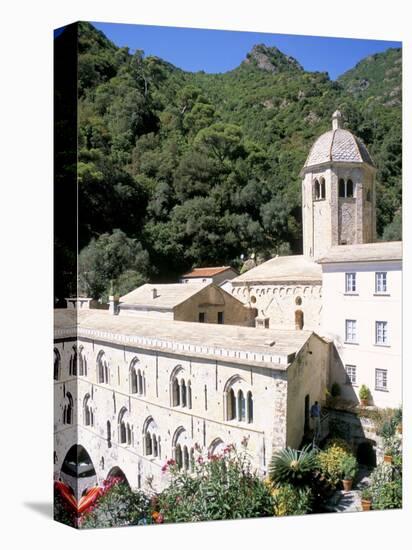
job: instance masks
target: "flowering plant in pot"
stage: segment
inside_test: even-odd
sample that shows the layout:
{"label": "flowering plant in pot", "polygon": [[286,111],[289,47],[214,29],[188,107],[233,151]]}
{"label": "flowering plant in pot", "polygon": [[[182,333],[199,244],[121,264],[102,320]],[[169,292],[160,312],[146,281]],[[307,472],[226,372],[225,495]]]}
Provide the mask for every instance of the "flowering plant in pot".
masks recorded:
{"label": "flowering plant in pot", "polygon": [[372,498],[372,494],[370,488],[366,487],[368,488],[363,489],[361,493],[361,503],[362,509],[363,511],[367,511],[371,510]]}
{"label": "flowering plant in pot", "polygon": [[353,481],[356,476],[358,469],[357,462],[355,457],[351,455],[348,455],[343,457],[341,464],[342,480],[344,491],[350,491],[352,488]]}
{"label": "flowering plant in pot", "polygon": [[393,456],[395,456],[399,451],[400,445],[400,441],[398,437],[394,436],[385,439],[384,448],[384,462],[391,463],[392,461]]}
{"label": "flowering plant in pot", "polygon": [[367,386],[363,384],[360,388],[359,391],[359,395],[361,406],[367,406],[369,401],[370,396],[370,392],[368,387]]}

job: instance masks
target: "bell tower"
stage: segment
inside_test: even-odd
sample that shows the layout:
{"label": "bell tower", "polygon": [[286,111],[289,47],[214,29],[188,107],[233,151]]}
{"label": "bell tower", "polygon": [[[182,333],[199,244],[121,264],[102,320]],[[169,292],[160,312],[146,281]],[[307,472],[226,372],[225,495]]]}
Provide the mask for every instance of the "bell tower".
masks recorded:
{"label": "bell tower", "polygon": [[342,128],[342,114],[336,110],[332,117],[332,129],[321,135],[315,142],[301,171],[302,185],[303,250],[305,255],[316,259],[322,256],[332,246],[374,242],[376,238],[375,177],[376,169],[364,144],[350,132]]}

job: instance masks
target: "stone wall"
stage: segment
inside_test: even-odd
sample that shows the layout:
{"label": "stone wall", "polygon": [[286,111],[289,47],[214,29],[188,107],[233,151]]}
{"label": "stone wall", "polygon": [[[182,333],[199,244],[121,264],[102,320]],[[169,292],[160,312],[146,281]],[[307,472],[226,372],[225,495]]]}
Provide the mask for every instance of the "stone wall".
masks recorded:
{"label": "stone wall", "polygon": [[317,400],[322,406],[325,399],[327,385],[329,362],[330,345],[314,333],[298,354],[293,364],[289,367],[288,372],[287,407],[287,445],[294,448],[298,448],[302,441],[304,435],[305,413],[305,397],[309,395],[309,407]]}
{"label": "stone wall", "polygon": [[193,322],[198,322],[200,312],[205,313],[205,322],[214,323],[218,323],[218,312],[223,312],[224,324],[243,326],[254,326],[254,322],[255,312],[250,308],[245,306],[243,302],[220,288],[212,285],[205,288],[175,308],[174,313],[174,320]]}
{"label": "stone wall", "polygon": [[270,318],[269,328],[278,328],[295,330],[295,314],[296,310],[302,310],[304,315],[304,330],[315,330],[319,327],[322,302],[322,286],[319,284],[290,284],[270,284],[234,286],[232,290],[233,296],[246,304],[251,303],[257,310],[259,316],[268,317]]}
{"label": "stone wall", "polygon": [[[172,458],[177,439],[191,448],[196,444],[207,450],[218,444],[235,443],[238,447],[245,436],[249,439],[248,447],[254,466],[261,475],[265,475],[273,447],[283,446],[286,439],[286,376],[284,372],[273,369],[184,356],[165,351],[159,352],[82,338],[78,343],[83,359],[87,361],[87,374],[76,378],[69,375],[69,365],[73,350],[74,341],[60,341],[55,344],[62,358],[59,380],[55,380],[55,477],[58,477],[65,455],[75,442],[85,447],[93,462],[100,483],[114,467],[120,468],[133,488],[148,489],[147,481],[153,478],[153,486],[159,489],[169,481],[161,469],[168,458]],[[249,390],[253,395],[253,423],[226,420],[225,405],[225,393],[232,382],[243,389],[245,396]],[[171,380],[178,370],[179,378],[191,383],[192,407],[174,407],[172,401]],[[144,448],[144,431],[149,419],[153,419],[156,433],[160,438],[160,457],[146,456]],[[130,393],[130,366],[133,361],[144,377],[146,390],[142,394]],[[123,409],[127,410],[125,418],[131,429],[131,444],[120,444],[118,429],[119,414]],[[63,424],[64,395],[70,389],[74,404],[74,421],[72,425]],[[98,382],[97,357],[102,352],[109,369],[108,384]],[[88,395],[94,412],[94,426],[86,426],[83,411],[84,398]],[[108,439],[108,421],[110,426]]]}

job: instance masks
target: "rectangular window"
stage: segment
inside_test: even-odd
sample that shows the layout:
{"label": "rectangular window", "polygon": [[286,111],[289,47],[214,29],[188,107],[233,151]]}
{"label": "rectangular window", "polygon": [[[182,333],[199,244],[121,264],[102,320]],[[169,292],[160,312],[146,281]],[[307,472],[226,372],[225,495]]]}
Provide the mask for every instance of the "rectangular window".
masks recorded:
{"label": "rectangular window", "polygon": [[347,365],[345,366],[346,374],[346,383],[349,384],[355,385],[356,383],[356,366],[352,365]]}
{"label": "rectangular window", "polygon": [[376,321],[375,330],[375,343],[378,345],[383,345],[388,344],[388,326],[387,328],[388,323],[385,321]]}
{"label": "rectangular window", "polygon": [[375,277],[375,292],[378,293],[386,293],[387,291],[387,272],[376,272]]}
{"label": "rectangular window", "polygon": [[219,313],[218,311],[217,320],[218,324],[224,324],[224,313],[225,312],[221,311]]}
{"label": "rectangular window", "polygon": [[351,293],[356,292],[356,273],[346,273],[345,276],[345,292],[347,293]]}
{"label": "rectangular window", "polygon": [[356,320],[346,320],[345,323],[345,341],[351,343],[356,343],[357,341],[357,324]]}
{"label": "rectangular window", "polygon": [[377,390],[386,391],[388,390],[387,371],[386,369],[375,369],[375,389]]}
{"label": "rectangular window", "polygon": [[205,313],[203,312],[199,312],[199,321],[200,323],[204,323],[205,321]]}

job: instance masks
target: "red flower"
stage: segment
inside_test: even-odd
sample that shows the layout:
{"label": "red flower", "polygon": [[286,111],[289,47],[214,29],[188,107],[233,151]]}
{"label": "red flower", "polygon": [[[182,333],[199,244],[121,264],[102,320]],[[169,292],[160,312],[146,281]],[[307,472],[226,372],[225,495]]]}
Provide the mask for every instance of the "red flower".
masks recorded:
{"label": "red flower", "polygon": [[156,520],[155,518],[155,523],[160,524],[164,522],[164,518],[162,514],[160,513],[158,513]]}

